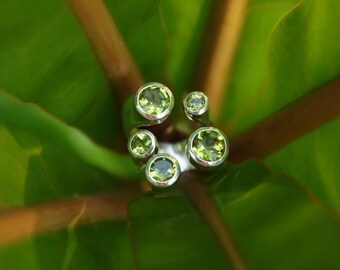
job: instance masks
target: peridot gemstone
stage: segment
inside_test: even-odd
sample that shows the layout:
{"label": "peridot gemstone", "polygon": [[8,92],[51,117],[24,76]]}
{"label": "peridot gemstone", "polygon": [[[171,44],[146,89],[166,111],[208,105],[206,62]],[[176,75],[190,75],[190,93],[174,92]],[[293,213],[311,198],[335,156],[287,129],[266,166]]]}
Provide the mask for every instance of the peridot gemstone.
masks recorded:
{"label": "peridot gemstone", "polygon": [[158,115],[165,111],[165,110],[169,108],[170,104],[170,97],[168,93],[165,89],[165,88],[160,86],[150,85],[150,86],[146,88],[140,93],[138,101],[139,104],[144,111],[145,113],[153,115]]}
{"label": "peridot gemstone", "polygon": [[157,181],[159,181],[164,182],[169,180],[176,174],[177,168],[175,164],[169,159],[165,158],[157,158],[159,159],[155,159],[151,165],[150,169],[150,173],[151,177]]}
{"label": "peridot gemstone", "polygon": [[212,130],[203,130],[196,135],[193,140],[192,148],[196,156],[201,160],[209,162],[212,162],[220,160],[224,154],[226,150],[226,143],[223,137],[219,132]]}
{"label": "peridot gemstone", "polygon": [[197,92],[192,92],[194,93],[189,94],[186,100],[186,106],[189,110],[194,111],[199,111],[205,107],[206,102],[205,98],[201,93]]}
{"label": "peridot gemstone", "polygon": [[149,135],[145,133],[140,132],[136,134],[135,134],[131,141],[131,151],[136,155],[140,156],[144,155],[149,152],[152,147],[152,141]]}

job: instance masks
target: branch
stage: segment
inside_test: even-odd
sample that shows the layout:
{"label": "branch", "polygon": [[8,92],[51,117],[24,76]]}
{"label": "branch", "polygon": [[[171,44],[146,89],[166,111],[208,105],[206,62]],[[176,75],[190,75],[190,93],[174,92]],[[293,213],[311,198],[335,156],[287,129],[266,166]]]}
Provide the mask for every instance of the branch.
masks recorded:
{"label": "branch", "polygon": [[123,40],[114,22],[105,6],[101,0],[68,0],[68,1],[85,32],[99,60],[110,83],[114,88],[120,91],[115,93],[121,104],[127,97],[135,92],[144,82],[139,70]]}
{"label": "branch", "polygon": [[[78,19],[86,34],[108,79],[110,84],[116,92],[114,93],[119,102],[120,108],[124,101],[137,90],[140,86],[144,84],[144,80],[125,43],[117,28],[116,24],[102,1],[103,0],[67,0],[69,3],[75,15]],[[159,136],[164,137],[171,123],[169,120],[159,126],[150,128]],[[126,146],[121,150],[126,150]]]}
{"label": "branch", "polygon": [[192,203],[195,208],[199,211],[211,229],[217,240],[221,246],[224,253],[229,260],[230,264],[231,264],[233,269],[238,270],[243,270],[247,269],[246,265],[244,261],[228,227],[223,220],[223,219],[213,200],[210,197],[206,188],[202,183],[199,173],[192,172],[183,174],[179,183],[181,187],[184,191]]}
{"label": "branch", "polygon": [[227,88],[229,82],[232,65],[234,60],[245,18],[248,4],[248,0],[216,0],[214,3],[204,37],[204,43],[201,52],[201,60],[198,66],[198,70],[194,73],[196,82],[195,88],[205,92],[209,96],[212,112],[218,121]]}
{"label": "branch", "polygon": [[287,107],[266,119],[230,141],[231,149],[230,160],[234,162],[240,162],[251,157],[262,159],[268,156],[299,137],[309,132],[330,120],[340,115],[340,77],[301,98]]}
{"label": "branch", "polygon": [[24,239],[47,232],[54,231],[78,224],[85,224],[103,221],[127,219],[127,203],[138,195],[138,191],[134,190],[111,194],[98,196],[74,198],[60,200],[53,202],[45,203],[6,210],[0,213],[0,247]]}

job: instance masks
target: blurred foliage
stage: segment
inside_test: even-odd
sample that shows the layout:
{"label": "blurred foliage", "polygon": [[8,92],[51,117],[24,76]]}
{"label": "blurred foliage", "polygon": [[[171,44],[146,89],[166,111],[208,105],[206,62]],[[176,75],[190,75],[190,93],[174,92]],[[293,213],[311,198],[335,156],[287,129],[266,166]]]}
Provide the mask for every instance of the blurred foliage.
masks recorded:
{"label": "blurred foliage", "polygon": [[[5,0],[0,2],[0,88],[8,92],[0,94],[0,209],[61,198],[116,189],[119,171],[107,170],[110,161],[121,158],[99,146],[113,147],[122,143],[113,139],[119,136],[119,115],[104,75],[79,25],[64,1]],[[340,74],[338,25],[340,18],[338,0],[250,0],[245,26],[225,101],[223,121],[231,135],[237,134],[315,88]],[[148,194],[130,204],[130,212],[133,246],[129,243],[125,224],[117,223],[95,224],[46,234],[3,248],[0,252],[0,269],[131,269],[134,262],[142,269],[208,269],[225,269],[228,264],[206,224],[181,193],[166,192],[162,195]],[[231,229],[248,265],[255,269],[337,269],[340,262],[336,253],[340,246],[338,221],[299,185],[286,177],[273,175],[255,161],[248,161],[238,166],[231,166],[207,179],[214,197]],[[198,59],[200,45],[212,1],[176,0],[115,1],[107,0],[107,5],[131,51],[147,80],[171,83],[177,100],[186,89]],[[338,210],[340,209],[339,162],[340,145],[338,141],[339,120],[335,120],[292,143],[267,159],[273,169],[289,173],[314,192],[320,199]],[[96,163],[64,136],[67,132],[76,133],[74,140],[85,139],[95,149],[104,151]],[[13,99],[12,95],[23,101],[38,104],[43,110]],[[121,162],[113,161],[112,168],[120,168]],[[126,161],[127,170],[134,168]]]}

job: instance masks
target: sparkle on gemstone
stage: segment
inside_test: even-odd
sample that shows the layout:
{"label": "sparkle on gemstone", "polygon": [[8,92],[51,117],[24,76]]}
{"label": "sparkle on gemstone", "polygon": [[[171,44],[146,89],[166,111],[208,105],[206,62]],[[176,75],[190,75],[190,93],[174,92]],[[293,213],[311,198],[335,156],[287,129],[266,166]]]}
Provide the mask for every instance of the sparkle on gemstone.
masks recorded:
{"label": "sparkle on gemstone", "polygon": [[205,105],[206,101],[204,96],[200,93],[198,92],[194,92],[190,94],[189,94],[186,100],[186,107],[192,111],[199,111],[205,107]]}
{"label": "sparkle on gemstone", "polygon": [[170,97],[168,93],[165,89],[166,88],[159,86],[151,85],[144,89],[143,89],[139,96],[138,102],[143,110],[148,114],[154,115],[158,115],[165,111],[165,110],[169,108],[170,104]]}
{"label": "sparkle on gemstone", "polygon": [[138,132],[140,133],[135,134],[131,141],[131,148],[132,152],[136,155],[140,155],[140,156],[144,155],[148,152],[149,152],[152,147],[152,140],[148,134],[142,132]]}
{"label": "sparkle on gemstone", "polygon": [[194,138],[192,144],[192,148],[196,156],[200,159],[204,161],[211,162],[217,161],[221,159],[226,150],[226,144],[224,139],[222,135],[218,132],[214,130],[203,130],[198,133]]}
{"label": "sparkle on gemstone", "polygon": [[175,175],[177,170],[176,166],[173,161],[167,158],[162,157],[162,158],[155,159],[151,165],[150,169],[150,173],[151,177],[157,181],[164,182],[169,180]]}

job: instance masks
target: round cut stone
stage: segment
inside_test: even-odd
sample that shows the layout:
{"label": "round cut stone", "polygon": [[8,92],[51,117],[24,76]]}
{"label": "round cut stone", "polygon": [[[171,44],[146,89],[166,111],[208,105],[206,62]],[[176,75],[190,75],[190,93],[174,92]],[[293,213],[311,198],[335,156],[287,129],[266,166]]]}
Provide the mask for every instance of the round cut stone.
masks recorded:
{"label": "round cut stone", "polygon": [[147,153],[152,147],[152,141],[149,135],[145,133],[136,133],[131,142],[131,148],[132,152],[136,155],[143,155]]}
{"label": "round cut stone", "polygon": [[226,150],[226,145],[225,141],[223,137],[219,132],[212,130],[203,130],[196,135],[193,140],[192,147],[193,150],[196,156],[200,159],[204,161],[211,162],[217,161],[222,158],[222,157]]}
{"label": "round cut stone", "polygon": [[157,158],[159,159],[155,159],[151,165],[150,169],[150,173],[151,177],[157,181],[165,182],[166,181],[170,180],[175,174],[177,169],[175,164],[169,159],[165,158]]}
{"label": "round cut stone", "polygon": [[187,108],[191,110],[192,111],[198,111],[204,108],[205,106],[206,101],[204,96],[200,93],[194,92],[190,94],[189,94],[186,100],[186,104]]}
{"label": "round cut stone", "polygon": [[151,85],[143,90],[140,94],[139,97],[138,102],[143,110],[148,114],[154,115],[158,115],[165,111],[165,110],[169,108],[170,104],[170,97],[168,93],[163,87]]}

